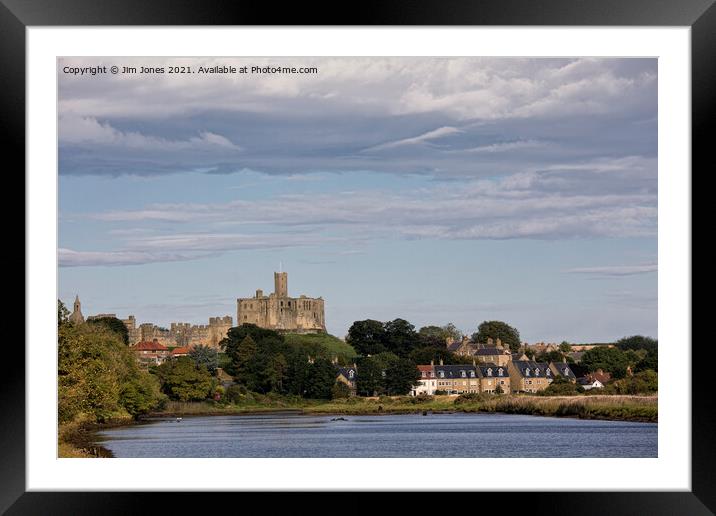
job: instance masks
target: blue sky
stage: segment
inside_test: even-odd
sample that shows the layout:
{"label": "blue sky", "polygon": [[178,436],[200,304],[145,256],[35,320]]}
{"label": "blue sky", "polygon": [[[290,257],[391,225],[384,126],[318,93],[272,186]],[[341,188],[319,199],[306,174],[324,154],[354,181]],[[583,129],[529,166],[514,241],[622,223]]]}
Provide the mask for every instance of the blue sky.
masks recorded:
{"label": "blue sky", "polygon": [[[74,58],[59,60],[59,295],[67,304],[79,293],[85,314],[111,312],[166,326],[173,320],[205,324],[209,316],[235,315],[235,298],[273,289],[273,273],[281,265],[289,274],[289,293],[325,298],[328,331],[342,337],[354,320],[406,318],[416,326],[452,323],[471,334],[482,320],[500,319],[518,328],[524,341],[603,341],[639,333],[657,337],[657,62],[653,59],[375,58]],[[102,75],[78,77],[61,73],[64,65],[208,66],[215,64],[317,66],[318,75]]]}

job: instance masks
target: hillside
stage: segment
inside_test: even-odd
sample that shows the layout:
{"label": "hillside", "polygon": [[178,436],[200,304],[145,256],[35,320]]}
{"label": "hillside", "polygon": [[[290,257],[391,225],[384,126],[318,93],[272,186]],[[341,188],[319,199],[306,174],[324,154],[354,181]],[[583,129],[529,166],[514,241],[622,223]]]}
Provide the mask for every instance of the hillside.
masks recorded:
{"label": "hillside", "polygon": [[351,358],[358,355],[351,346],[333,335],[327,334],[285,334],[285,339],[287,343],[296,344],[319,344],[331,353],[340,356],[347,358]]}

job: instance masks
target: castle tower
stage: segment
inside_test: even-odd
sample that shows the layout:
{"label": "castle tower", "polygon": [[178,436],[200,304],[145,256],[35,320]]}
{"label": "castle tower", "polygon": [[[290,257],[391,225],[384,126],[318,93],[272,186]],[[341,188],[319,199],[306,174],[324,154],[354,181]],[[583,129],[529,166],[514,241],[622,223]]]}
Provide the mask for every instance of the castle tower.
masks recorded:
{"label": "castle tower", "polygon": [[84,318],[81,312],[81,303],[77,294],[73,307],[73,311],[69,318],[70,322],[77,324],[83,323],[85,319]]}
{"label": "castle tower", "polygon": [[280,298],[284,298],[288,297],[287,280],[287,272],[274,272],[275,284],[275,295]]}

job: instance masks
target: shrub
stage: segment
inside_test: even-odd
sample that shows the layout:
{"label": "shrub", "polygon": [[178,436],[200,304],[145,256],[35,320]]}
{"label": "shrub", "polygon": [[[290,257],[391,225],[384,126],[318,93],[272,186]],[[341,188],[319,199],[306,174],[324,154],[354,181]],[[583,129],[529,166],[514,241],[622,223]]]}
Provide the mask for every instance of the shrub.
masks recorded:
{"label": "shrub", "polygon": [[345,383],[341,382],[336,382],[332,388],[332,399],[345,399],[350,397],[350,389]]}

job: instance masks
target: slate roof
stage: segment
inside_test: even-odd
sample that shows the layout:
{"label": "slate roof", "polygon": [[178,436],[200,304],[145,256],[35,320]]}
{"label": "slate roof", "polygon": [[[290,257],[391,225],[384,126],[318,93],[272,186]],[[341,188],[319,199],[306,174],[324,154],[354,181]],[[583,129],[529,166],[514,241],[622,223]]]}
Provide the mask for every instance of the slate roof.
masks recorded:
{"label": "slate roof", "polygon": [[549,365],[552,366],[557,370],[559,375],[570,379],[574,379],[577,377],[571,369],[570,364],[563,362],[553,362]]}
{"label": "slate roof", "polygon": [[477,350],[475,354],[478,355],[484,356],[485,355],[497,355],[510,354],[509,351],[503,350],[505,349],[489,348],[481,348]]}
{"label": "slate roof", "polygon": [[[476,368],[475,366],[458,364],[459,365],[438,365],[434,366],[437,379],[443,378],[447,379],[477,377]],[[441,377],[441,371],[445,375]],[[461,374],[464,370],[465,375]]]}
{"label": "slate roof", "polygon": [[[542,377],[553,378],[552,372],[550,371],[547,363],[528,361],[513,361],[512,363],[522,377]],[[535,374],[536,369],[539,369],[539,374]],[[526,372],[529,368],[530,373],[528,376]]]}
{"label": "slate roof", "polygon": [[[345,377],[347,380],[351,381],[355,381],[357,378],[357,371],[355,368],[351,367],[339,367],[337,372],[337,376],[341,375]],[[353,371],[353,376],[351,379],[350,372]]]}
{"label": "slate roof", "polygon": [[448,350],[452,352],[456,351],[462,346],[462,342],[455,342],[453,343],[448,345],[447,348]]}
{"label": "slate roof", "polygon": [[[484,378],[488,378],[497,377],[497,378],[504,377],[509,377],[509,374],[507,366],[499,366],[493,363],[479,364],[478,368],[480,376]],[[499,369],[503,370],[502,376],[499,375]],[[490,368],[492,371],[492,375],[488,374]]]}

